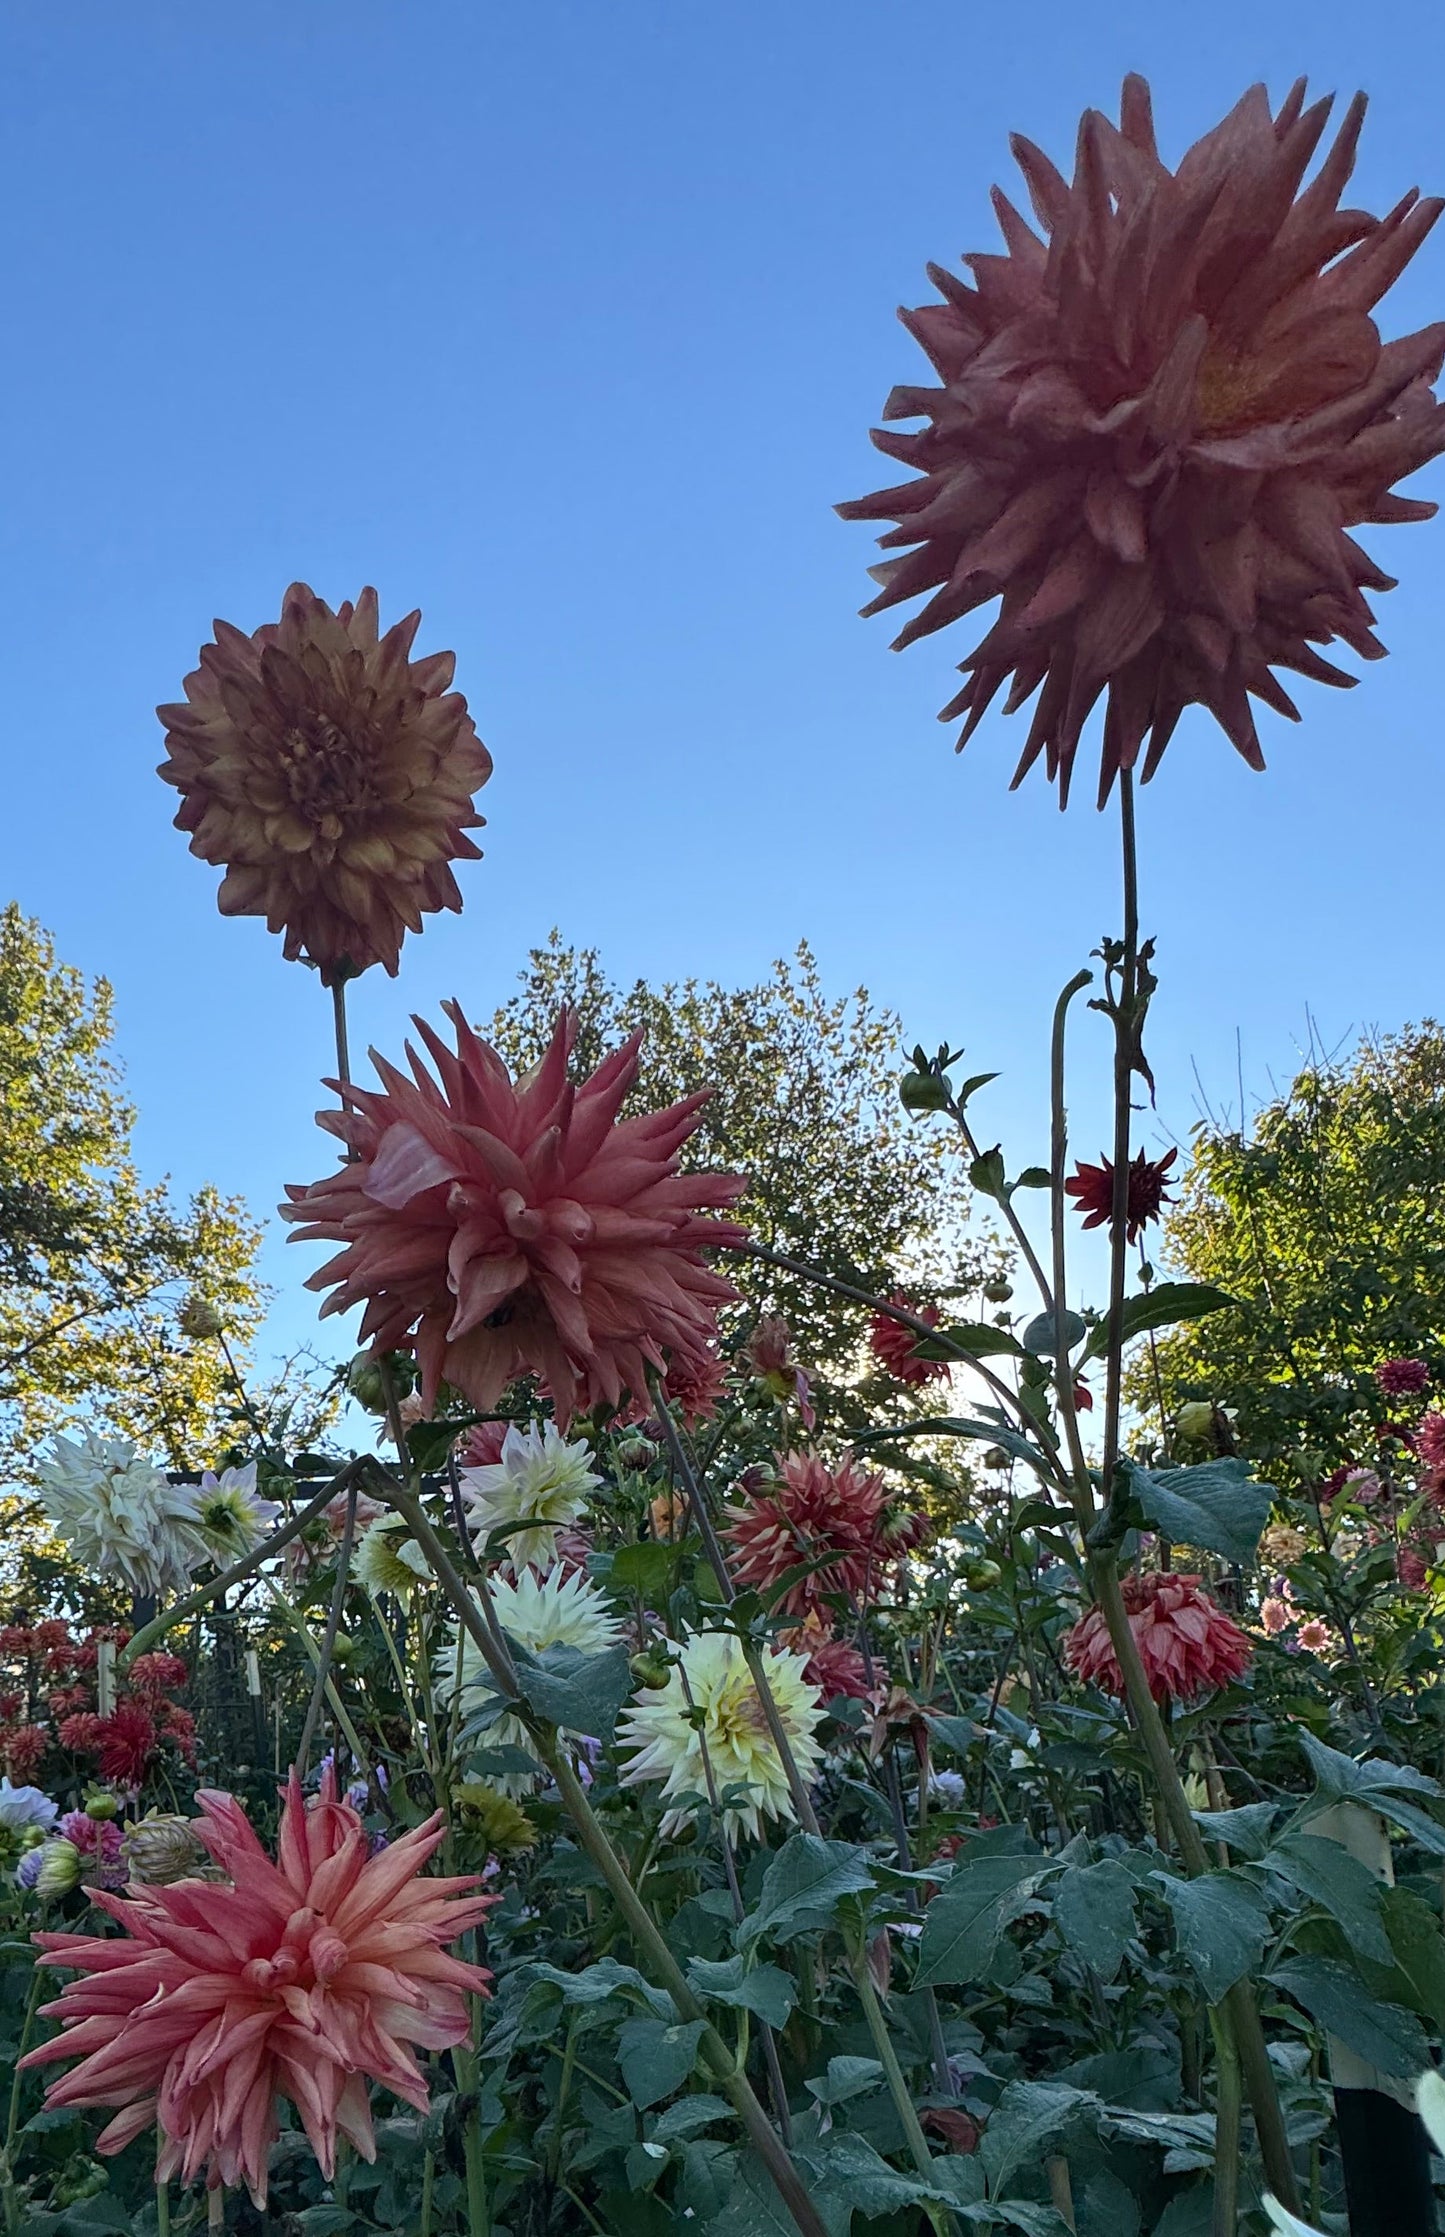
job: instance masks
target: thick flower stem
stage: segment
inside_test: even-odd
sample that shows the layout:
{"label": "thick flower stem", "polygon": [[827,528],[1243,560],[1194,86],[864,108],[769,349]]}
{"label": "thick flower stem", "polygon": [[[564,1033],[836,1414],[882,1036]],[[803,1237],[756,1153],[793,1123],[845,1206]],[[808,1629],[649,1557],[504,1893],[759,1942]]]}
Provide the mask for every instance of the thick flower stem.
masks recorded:
{"label": "thick flower stem", "polygon": [[1119,773],[1124,924],[1118,995],[1114,1006],[1114,1122],[1109,1311],[1102,1473],[1104,1492],[1107,1499],[1119,1450],[1122,1402],[1123,1308],[1126,1281],[1129,1173],[1131,1138],[1131,1096],[1140,1021],[1137,1017],[1139,942],[1137,855],[1132,772],[1126,769]]}
{"label": "thick flower stem", "polygon": [[[686,1979],[658,1927],[639,1898],[623,1862],[609,1840],[553,1731],[528,1719],[531,1737],[557,1786],[585,1853],[598,1869],[650,1973],[667,1989],[683,2019],[705,2021],[700,2049],[720,2088],[727,2096],[803,2237],[827,2237],[824,2225],[800,2175],[747,2080]],[[496,1682],[509,1694],[515,1693],[515,1674],[501,1657],[477,1604],[427,1516],[415,1489],[388,1476],[387,1489],[391,1504],[402,1515]]]}
{"label": "thick flower stem", "polygon": [[357,1492],[354,1483],[348,1493],[344,1526],[339,1548],[336,1577],[327,1619],[320,1645],[314,1681],[295,1758],[297,1775],[305,1779],[311,1748],[326,1695],[347,1588],[356,1518]]}
{"label": "thick flower stem", "polygon": [[[929,2183],[937,2179],[931,2154],[908,2089],[868,1967],[866,1950],[860,1941],[849,1948],[850,1966],[865,2018],[908,2149],[919,2175]],[[938,2221],[937,2205],[928,2207],[931,2220]],[[950,2215],[945,2226],[956,2226]]]}
{"label": "thick flower stem", "polygon": [[1214,2160],[1214,2192],[1211,2237],[1237,2237],[1241,2112],[1240,2066],[1232,2031],[1221,2023],[1217,2011],[1210,2014],[1216,2049],[1216,2130]]}
{"label": "thick flower stem", "polygon": [[479,2116],[479,2065],[474,2049],[469,2045],[454,2048],[453,2057],[460,2092],[468,2105],[463,2131],[467,2237],[488,2237],[490,2222]]}

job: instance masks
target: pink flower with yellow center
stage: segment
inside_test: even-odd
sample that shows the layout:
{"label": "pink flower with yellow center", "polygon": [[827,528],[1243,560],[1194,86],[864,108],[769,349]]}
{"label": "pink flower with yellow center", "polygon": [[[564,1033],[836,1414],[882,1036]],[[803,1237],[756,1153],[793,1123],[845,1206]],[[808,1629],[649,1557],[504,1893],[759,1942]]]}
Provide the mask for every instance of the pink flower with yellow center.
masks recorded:
{"label": "pink flower with yellow center", "polygon": [[419,1877],[444,1835],[440,1812],[374,1857],[357,1813],[339,1800],[331,1770],[309,1810],[294,1771],[288,1784],[275,1863],[268,1857],[239,1803],[227,1793],[200,1791],[194,1833],[231,1884],[185,1879],[91,1898],[119,1924],[120,1935],[39,1933],[40,1962],[78,1975],[47,2010],[62,2032],[27,2055],[26,2065],[79,2061],[47,2090],[46,2105],[116,2108],[96,2147],[113,2155],[154,2124],[161,2133],[157,2178],[247,2186],[259,2208],[266,2203],[268,2160],[282,2098],[294,2104],[324,2175],[332,2176],[339,2133],[368,2161],[376,2156],[367,2093],[372,2082],[424,2113],[430,2094],[412,2049],[446,2049],[467,2039],[469,1993],[487,1993],[490,1973],[449,1955],[446,1946],[479,1922],[497,1898],[464,1894],[476,1879]]}

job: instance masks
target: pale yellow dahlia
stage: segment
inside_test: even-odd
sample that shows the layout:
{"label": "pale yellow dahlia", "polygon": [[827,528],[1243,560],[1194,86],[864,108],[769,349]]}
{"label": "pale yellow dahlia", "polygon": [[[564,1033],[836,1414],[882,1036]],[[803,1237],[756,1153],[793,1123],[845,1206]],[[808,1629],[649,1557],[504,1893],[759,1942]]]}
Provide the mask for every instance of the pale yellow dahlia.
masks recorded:
{"label": "pale yellow dahlia", "polygon": [[[490,1579],[489,1589],[495,1621],[508,1639],[536,1654],[556,1646],[566,1646],[588,1655],[602,1654],[620,1643],[624,1630],[597,1588],[579,1572],[558,1566],[542,1577],[524,1567],[513,1580],[499,1576]],[[440,1673],[443,1695],[450,1700],[460,1682],[465,1714],[482,1709],[495,1693],[491,1676],[469,1632],[461,1631],[453,1636],[441,1658]],[[508,1714],[483,1731],[479,1744],[488,1749],[517,1748],[535,1758],[535,1750],[523,1723]],[[535,1779],[523,1773],[505,1773],[488,1780],[500,1792],[513,1796],[530,1791]],[[582,1739],[590,1735],[564,1734],[565,1739]]]}
{"label": "pale yellow dahlia", "polygon": [[[795,1815],[787,1777],[739,1641],[732,1633],[696,1633],[686,1641],[665,1687],[640,1691],[618,1727],[619,1744],[639,1750],[621,1774],[624,1785],[663,1780],[663,1799],[708,1792],[708,1768],[720,1799],[728,1788],[747,1788],[747,1802],[735,1801],[724,1810],[725,1829],[734,1838],[741,1830],[760,1838],[762,1817],[791,1821]],[[812,1779],[822,1753],[814,1736],[824,1714],[819,1689],[805,1680],[806,1657],[778,1648],[763,1653],[765,1673],[802,1779]],[[662,1819],[663,1835],[674,1836],[691,1820],[692,1808],[673,1808]]]}
{"label": "pale yellow dahlia", "polygon": [[496,1464],[466,1467],[460,1474],[461,1491],[475,1547],[480,1555],[495,1532],[509,1532],[501,1548],[502,1558],[518,1571],[530,1568],[549,1569],[558,1556],[557,1533],[577,1523],[590,1492],[603,1481],[591,1468],[592,1453],[585,1441],[564,1439],[550,1420],[533,1422],[524,1430],[515,1424],[508,1426]]}

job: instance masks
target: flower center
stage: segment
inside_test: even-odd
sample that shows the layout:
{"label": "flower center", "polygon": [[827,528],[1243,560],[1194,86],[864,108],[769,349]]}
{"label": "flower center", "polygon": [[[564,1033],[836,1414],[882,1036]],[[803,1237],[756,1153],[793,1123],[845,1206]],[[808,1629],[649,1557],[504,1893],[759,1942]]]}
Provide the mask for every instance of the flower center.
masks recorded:
{"label": "flower center", "polygon": [[344,820],[381,805],[372,777],[371,741],[364,735],[350,735],[325,715],[311,709],[298,710],[281,738],[280,757],[290,797],[299,815],[316,827],[324,839],[340,838]]}

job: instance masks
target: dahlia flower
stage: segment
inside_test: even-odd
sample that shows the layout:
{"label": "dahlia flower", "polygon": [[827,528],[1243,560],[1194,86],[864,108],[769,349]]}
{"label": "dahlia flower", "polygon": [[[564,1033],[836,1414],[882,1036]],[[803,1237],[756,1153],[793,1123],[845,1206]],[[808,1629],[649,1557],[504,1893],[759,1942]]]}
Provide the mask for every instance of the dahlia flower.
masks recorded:
{"label": "dahlia flower", "polygon": [[[1134,1244],[1145,1225],[1159,1218],[1162,1205],[1171,1201],[1165,1179],[1178,1153],[1172,1147],[1161,1160],[1150,1161],[1141,1149],[1129,1165],[1126,1222],[1126,1240]],[[1064,1181],[1065,1192],[1073,1198],[1085,1228],[1095,1228],[1112,1220],[1114,1164],[1103,1155],[1098,1165],[1079,1162],[1075,1173]]]}
{"label": "dahlia flower", "polygon": [[1261,1537],[1258,1552],[1262,1564],[1287,1567],[1301,1557],[1307,1549],[1308,1540],[1304,1532],[1289,1524],[1275,1523],[1268,1526]]}
{"label": "dahlia flower", "polygon": [[410,1051],[414,1080],[374,1057],[383,1090],[345,1089],[346,1110],[321,1114],[319,1123],[345,1140],[354,1161],[308,1187],[289,1187],[284,1216],[299,1223],[298,1238],[339,1243],[344,1247],[308,1281],[311,1288],[335,1287],[322,1312],[344,1311],[365,1300],[361,1337],[381,1349],[414,1341],[429,1409],[444,1378],[484,1413],[520,1375],[540,1375],[563,1425],[577,1405],[618,1404],[625,1389],[643,1397],[648,1366],[674,1373],[687,1361],[703,1373],[715,1331],[716,1308],[736,1293],[702,1262],[701,1251],[742,1241],[744,1230],[702,1214],[733,1203],[745,1185],[741,1176],[678,1172],[676,1155],[695,1128],[704,1096],[692,1096],[663,1112],[619,1120],[620,1107],[636,1075],[640,1034],[615,1050],[579,1088],[565,1078],[577,1018],[564,1010],[542,1062],[518,1082],[450,1004],[458,1051],[418,1020],[440,1083]]}
{"label": "dahlia flower", "polygon": [[1397,1552],[1396,1567],[1398,1582],[1408,1590],[1422,1590],[1427,1582],[1428,1570],[1424,1556],[1414,1548],[1403,1547]]}
{"label": "dahlia flower", "polygon": [[29,2067],[75,2057],[80,2062],[47,2089],[47,2105],[119,2108],[96,2142],[103,2155],[117,2152],[155,2123],[162,2134],[157,2179],[247,2185],[259,2209],[266,2204],[269,2148],[278,2134],[277,2100],[293,2103],[325,2177],[333,2176],[338,2132],[368,2161],[376,2155],[368,2104],[368,2080],[425,2113],[429,2089],[410,2048],[448,2049],[469,2035],[468,1994],[487,1990],[488,1972],[447,1955],[445,1946],[481,1920],[496,1898],[462,1894],[475,1879],[418,1877],[445,1835],[440,1812],[372,1859],[357,1814],[338,1800],[332,1771],[309,1811],[294,1771],[287,1790],[276,1863],[271,1862],[235,1797],[202,1790],[195,1834],[231,1884],[177,1883],[93,1898],[121,1927],[121,1936],[40,1934],[41,1963],[78,1974],[48,2008],[62,2032],[27,2055]]}
{"label": "dahlia flower", "polygon": [[257,1464],[253,1461],[240,1468],[227,1468],[219,1478],[211,1471],[205,1471],[196,1497],[198,1530],[219,1565],[226,1566],[254,1550],[267,1536],[271,1525],[282,1512],[280,1504],[260,1498],[255,1491]]}
{"label": "dahlia flower", "polygon": [[592,1452],[584,1440],[566,1441],[551,1421],[538,1421],[524,1428],[508,1425],[497,1462],[463,1469],[459,1481],[474,1544],[480,1554],[494,1533],[508,1531],[501,1547],[503,1558],[517,1570],[532,1566],[545,1571],[557,1557],[557,1532],[575,1524],[590,1494],[603,1480],[591,1469]]}
{"label": "dahlia flower", "polygon": [[[586,1655],[602,1654],[620,1643],[624,1630],[597,1588],[578,1571],[565,1571],[559,1566],[543,1577],[524,1567],[513,1580],[498,1576],[488,1583],[493,1611],[499,1628],[520,1647],[534,1654],[562,1645]],[[492,1678],[470,1633],[459,1625],[441,1659],[442,1692],[450,1699],[460,1683],[464,1708],[471,1713],[481,1709],[496,1696]],[[536,1759],[535,1749],[523,1721],[509,1713],[487,1728],[483,1744],[495,1748],[516,1747]],[[530,1791],[534,1780],[523,1772],[495,1776],[488,1782],[510,1797]],[[563,1737],[574,1742],[589,1736],[566,1733]]]}
{"label": "dahlia flower", "polygon": [[158,1725],[148,1709],[134,1703],[121,1702],[110,1716],[100,1718],[94,1739],[103,1778],[129,1790],[139,1789],[157,1752],[159,1741]]}
{"label": "dahlia flower", "polygon": [[[881,1311],[872,1316],[869,1329],[869,1346],[882,1367],[894,1380],[911,1385],[921,1385],[931,1380],[947,1377],[950,1371],[947,1361],[926,1359],[916,1356],[915,1348],[920,1339],[915,1331]],[[895,1291],[888,1302],[912,1313],[932,1327],[939,1326],[940,1316],[936,1306],[915,1304],[903,1291]]]}
{"label": "dahlia flower", "polygon": [[10,1832],[22,1832],[35,1827],[47,1833],[59,1817],[59,1805],[37,1788],[30,1785],[13,1786],[8,1776],[0,1780],[0,1828]]}
{"label": "dahlia flower", "polygon": [[175,820],[199,858],[227,869],[217,897],[222,914],[264,916],[271,931],[284,933],[287,959],[305,954],[331,985],[380,962],[395,976],[404,933],[420,931],[423,913],[462,906],[450,862],[481,853],[466,833],[484,820],[473,812],[472,794],[488,780],[492,765],[460,694],[449,691],[455,664],[451,653],[408,659],[421,615],[416,611],[379,636],[377,593],[369,588],[334,612],[303,583],[285,593],[280,621],[248,635],[221,621],[184,684],[186,702],[160,707],[169,755],[158,772],[183,795]]}
{"label": "dahlia flower", "polygon": [[1331,1645],[1331,1635],[1327,1626],[1321,1619],[1312,1618],[1301,1625],[1297,1634],[1297,1641],[1300,1648],[1317,1655],[1324,1653]]}
{"label": "dahlia flower", "polygon": [[41,1505],[82,1565],[104,1575],[120,1575],[134,1593],[151,1594],[166,1587],[183,1587],[208,1552],[199,1533],[198,1497],[194,1488],[171,1484],[163,1471],[138,1457],[133,1443],[85,1430],[78,1440],[56,1436],[51,1457],[37,1463]]}
{"label": "dahlia flower", "polygon": [[878,1681],[870,1681],[867,1664],[859,1647],[836,1635],[820,1612],[815,1610],[798,1626],[779,1634],[778,1643],[805,1658],[805,1680],[817,1688],[824,1703],[840,1697],[871,1701]]}
{"label": "dahlia flower", "polygon": [[[687,1639],[664,1687],[640,1690],[618,1725],[618,1744],[639,1751],[621,1772],[622,1784],[635,1785],[661,1780],[663,1800],[707,1792],[709,1767],[719,1798],[730,1788],[746,1788],[746,1801],[736,1799],[723,1810],[725,1831],[734,1838],[742,1830],[759,1839],[765,1816],[787,1822],[795,1816],[787,1778],[737,1636],[723,1633],[696,1633]],[[801,1778],[810,1780],[822,1756],[814,1735],[824,1713],[817,1688],[806,1681],[803,1656],[775,1648],[763,1654],[763,1667]],[[667,1809],[660,1825],[664,1837],[675,1836],[693,1816],[692,1805]]]}
{"label": "dahlia flower", "polygon": [[[1180,1572],[1133,1572],[1122,1578],[1123,1597],[1149,1687],[1156,1700],[1184,1699],[1228,1685],[1248,1667],[1254,1650],[1249,1639],[1202,1588],[1200,1577]],[[1069,1631],[1064,1642],[1065,1659],[1084,1681],[1120,1697],[1126,1689],[1102,1610],[1094,1607]]]}
{"label": "dahlia flower", "polygon": [[1268,1636],[1275,1637],[1288,1628],[1292,1618],[1290,1606],[1282,1596],[1268,1596],[1260,1603],[1260,1624]]}
{"label": "dahlia flower", "polygon": [[882,1476],[845,1461],[833,1472],[812,1454],[795,1452],[783,1458],[781,1470],[767,1490],[727,1507],[725,1534],[734,1552],[734,1574],[738,1587],[768,1593],[787,1571],[826,1555],[825,1563],[792,1584],[776,1604],[778,1614],[806,1617],[830,1593],[862,1598],[876,1582],[881,1563],[889,1557],[883,1542],[886,1489]]}
{"label": "dahlia flower", "polygon": [[1419,1395],[1429,1387],[1430,1373],[1427,1363],[1417,1358],[1391,1358],[1380,1363],[1374,1371],[1376,1382],[1383,1393],[1391,1397]]}
{"label": "dahlia flower", "polygon": [[374,1596],[385,1592],[404,1599],[424,1585],[432,1585],[435,1581],[425,1554],[414,1539],[404,1534],[406,1526],[402,1517],[388,1514],[373,1522],[357,1544],[351,1570],[357,1581]]}
{"label": "dahlia flower", "polygon": [[914,548],[873,571],[883,587],[867,613],[934,592],[896,641],[900,647],[1002,596],[1000,616],[961,665],[968,681],[943,716],[967,715],[961,746],[1010,675],[1009,713],[1042,686],[1014,783],[1042,752],[1065,800],[1080,734],[1093,705],[1107,693],[1100,800],[1149,739],[1143,775],[1151,776],[1186,704],[1207,707],[1251,767],[1264,765],[1248,694],[1295,720],[1275,667],[1339,686],[1355,681],[1312,649],[1339,636],[1363,659],[1381,656],[1363,591],[1392,586],[1345,531],[1358,523],[1421,520],[1435,509],[1391,489],[1445,446],[1445,427],[1431,392],[1445,345],[1440,325],[1385,345],[1370,313],[1418,248],[1442,207],[1411,192],[1382,220],[1340,206],[1366,104],[1358,96],[1313,182],[1297,194],[1332,107],[1293,88],[1276,116],[1258,85],[1169,172],[1157,152],[1147,85],[1127,77],[1118,129],[1095,110],[1083,116],[1073,184],[1027,139],[1012,142],[1045,241],[994,191],[1006,253],[967,257],[975,285],[930,265],[944,302],[904,315],[943,385],[894,389],[883,416],[932,422],[915,434],[874,433],[876,444],[922,477],[840,508],[845,517],[897,521],[882,545]]}
{"label": "dahlia flower", "polygon": [[1415,1448],[1420,1458],[1431,1468],[1445,1467],[1445,1415],[1438,1411],[1430,1411],[1423,1416],[1414,1433]]}
{"label": "dahlia flower", "polygon": [[811,1431],[816,1425],[809,1377],[794,1357],[792,1331],[784,1315],[772,1314],[760,1318],[741,1356],[750,1373],[781,1403],[796,1402],[805,1428]]}

